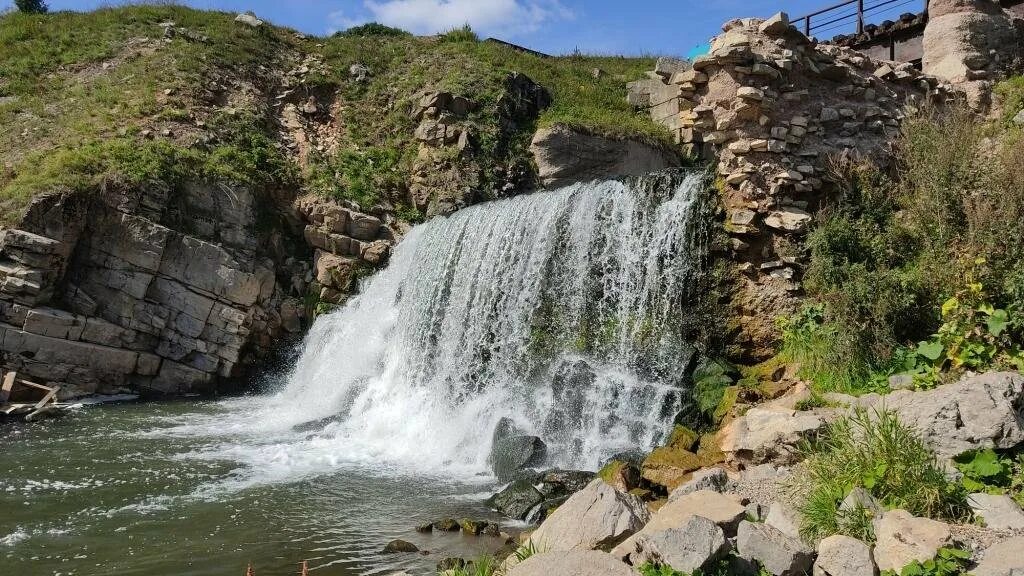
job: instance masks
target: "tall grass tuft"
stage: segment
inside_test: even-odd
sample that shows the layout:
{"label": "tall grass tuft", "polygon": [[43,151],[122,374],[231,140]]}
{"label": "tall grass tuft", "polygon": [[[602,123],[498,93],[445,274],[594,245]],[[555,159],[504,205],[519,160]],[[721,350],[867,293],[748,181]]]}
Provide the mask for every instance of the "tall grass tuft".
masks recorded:
{"label": "tall grass tuft", "polygon": [[848,511],[840,511],[840,505],[854,488],[863,488],[887,509],[904,509],[915,515],[936,518],[963,518],[966,512],[965,494],[959,485],[948,479],[932,450],[891,412],[858,409],[854,413],[835,422],[816,443],[807,447],[803,473],[795,475],[790,488],[805,502],[799,508],[802,536],[811,543],[836,533],[872,540],[871,512],[860,506]]}

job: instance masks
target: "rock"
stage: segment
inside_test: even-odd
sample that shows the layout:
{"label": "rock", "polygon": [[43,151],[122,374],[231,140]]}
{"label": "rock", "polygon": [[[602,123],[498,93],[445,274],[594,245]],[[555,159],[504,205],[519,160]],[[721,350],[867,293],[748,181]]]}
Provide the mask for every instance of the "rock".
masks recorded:
{"label": "rock", "polygon": [[311,95],[302,106],[300,109],[303,113],[310,115],[316,114],[319,110],[315,96]]}
{"label": "rock", "polygon": [[789,31],[790,27],[789,16],[784,12],[780,12],[761,23],[758,28],[760,33],[771,36],[779,36]]}
{"label": "rock", "polygon": [[359,63],[355,63],[350,66],[349,71],[350,78],[351,78],[357,82],[365,82],[369,77],[371,73],[370,69],[366,66]]}
{"label": "rock", "polygon": [[[488,503],[501,513],[511,518],[525,520],[532,509],[544,500],[544,496],[527,480],[516,480],[496,495],[492,496]],[[456,530],[459,527],[456,522]]]}
{"label": "rock", "polygon": [[236,22],[255,28],[262,26],[265,23],[254,15],[252,11],[238,14],[234,20]]}
{"label": "rock", "polygon": [[[724,454],[719,451],[716,446],[701,446],[697,453],[689,452],[678,443],[674,445],[665,446],[654,449],[645,459],[641,468],[641,476],[648,481],[665,487],[670,491],[674,490],[690,479],[693,473],[697,471],[724,461]],[[709,441],[709,445],[714,443]]]}
{"label": "rock", "polygon": [[976,516],[983,520],[987,528],[998,530],[1024,530],[1024,511],[1010,496],[976,493],[968,496],[968,503]]}
{"label": "rock", "polygon": [[448,518],[449,519],[444,519],[432,524],[433,529],[444,532],[450,532],[459,531],[461,528],[458,522],[454,519]]}
{"label": "rock", "polygon": [[707,469],[701,470],[694,473],[691,479],[671,492],[669,496],[669,502],[672,502],[688,494],[702,490],[706,490],[723,493],[729,479],[726,472],[723,468],[715,467]]}
{"label": "rock", "polygon": [[572,551],[570,552],[547,552],[534,555],[510,568],[507,576],[635,576],[633,569],[606,553],[598,551]]}
{"label": "rock", "polygon": [[710,520],[699,516],[690,516],[679,527],[645,533],[637,537],[633,542],[634,549],[629,553],[629,563],[634,566],[640,566],[649,562],[654,564],[671,566],[675,570],[689,574],[702,569],[723,556],[727,549],[727,541],[721,528]]}
{"label": "rock", "polygon": [[565,496],[573,494],[585,488],[592,482],[595,477],[595,473],[587,471],[565,470],[553,469],[545,472],[540,476],[541,492],[546,496]]}
{"label": "rock", "polygon": [[1024,126],[1024,110],[1021,110],[1013,117],[1012,122],[1019,126]]}
{"label": "rock", "polygon": [[431,533],[433,530],[433,523],[428,523],[420,525],[415,527],[416,532],[423,533]]}
{"label": "rock", "polygon": [[537,436],[520,435],[505,438],[493,445],[489,459],[493,471],[500,480],[507,480],[512,478],[516,472],[523,469],[542,465],[547,457],[547,449],[545,443]]}
{"label": "rock", "polygon": [[600,479],[595,479],[582,490],[575,493],[552,513],[530,537],[540,550],[552,552],[569,550],[610,549],[642,528],[651,519],[645,503],[637,497],[619,491]]}
{"label": "rock", "polygon": [[555,188],[578,182],[609,179],[620,176],[634,176],[681,165],[678,156],[672,151],[631,139],[622,140],[588,134],[565,126],[558,125],[538,130],[530,144],[530,151],[536,162],[539,175],[545,187]]}
{"label": "rock", "polygon": [[418,552],[419,548],[415,545],[409,542],[399,539],[395,539],[388,543],[381,552],[386,554],[399,553]]}
{"label": "rock", "polygon": [[612,460],[603,466],[598,473],[599,477],[617,490],[627,492],[639,486],[640,478],[640,470],[636,465],[618,460]]}
{"label": "rock", "polygon": [[1019,576],[1024,573],[1024,556],[1021,552],[1024,548],[1024,536],[1016,536],[993,545],[984,551],[981,560],[974,569],[969,572],[975,576]]}
{"label": "rock", "polygon": [[803,231],[812,220],[812,216],[805,211],[794,207],[786,207],[782,209],[772,212],[763,220],[768,227],[786,231],[795,232]]}
{"label": "rock", "polygon": [[743,521],[739,526],[736,543],[738,555],[746,560],[758,562],[765,570],[776,576],[798,576],[807,573],[811,570],[814,558],[813,551],[797,539],[788,536],[771,526]]}
{"label": "rock", "polygon": [[486,521],[480,521],[467,518],[464,518],[458,521],[461,531],[465,534],[476,536],[481,534],[488,524]]}
{"label": "rock", "polygon": [[1013,372],[991,372],[963,379],[957,383],[944,385],[932,390],[916,392],[897,391],[885,396],[877,406],[895,412],[904,424],[916,430],[940,458],[950,459],[968,450],[989,448],[1008,449],[1024,442],[1024,423],[1020,415],[1020,407],[1024,405],[1024,375]]}
{"label": "rock", "polygon": [[659,57],[656,62],[654,72],[667,81],[676,73],[683,72],[691,69],[691,65],[689,61],[670,57]]}
{"label": "rock", "polygon": [[793,539],[801,540],[800,531],[800,517],[796,510],[781,502],[777,501],[770,504],[769,512],[765,520],[765,524],[774,528]]}
{"label": "rock", "polygon": [[[923,51],[922,66],[925,73],[957,84],[970,80],[970,72],[984,67],[990,54],[999,56],[999,60],[1008,61],[1016,45],[1016,34],[1012,21],[992,2],[953,2],[946,0],[931,3],[936,7],[929,6],[929,20],[922,39]],[[985,6],[995,8],[986,11]]]}
{"label": "rock", "polygon": [[818,556],[813,569],[814,576],[875,576],[877,570],[872,556],[871,547],[867,544],[855,538],[841,535],[835,535],[823,539],[818,546]]}
{"label": "rock", "polygon": [[839,510],[845,512],[853,512],[859,509],[867,511],[875,518],[879,518],[884,514],[885,510],[883,506],[865,489],[861,487],[854,487],[839,506]]}
{"label": "rock", "polygon": [[712,521],[721,528],[726,536],[735,535],[738,524],[745,516],[745,507],[731,497],[715,492],[705,490],[691,493],[680,497],[662,506],[639,532],[614,548],[611,553],[618,558],[626,558],[635,548],[635,542],[641,535],[676,528],[682,527],[690,517],[699,516]]}
{"label": "rock", "polygon": [[925,518],[915,517],[905,510],[890,510],[873,522],[876,538],[874,558],[879,569],[883,571],[888,570],[898,571],[908,564],[914,561],[924,562],[935,557],[939,549],[952,543],[950,528],[945,523]]}
{"label": "rock", "polygon": [[792,463],[796,459],[799,444],[805,439],[814,437],[826,422],[821,417],[813,413],[771,408],[752,408],[728,425],[720,436],[722,448],[732,459],[748,464],[761,464],[771,462],[786,464]]}
{"label": "rock", "polygon": [[760,89],[744,86],[737,89],[736,96],[744,100],[759,101],[764,99],[764,94]]}

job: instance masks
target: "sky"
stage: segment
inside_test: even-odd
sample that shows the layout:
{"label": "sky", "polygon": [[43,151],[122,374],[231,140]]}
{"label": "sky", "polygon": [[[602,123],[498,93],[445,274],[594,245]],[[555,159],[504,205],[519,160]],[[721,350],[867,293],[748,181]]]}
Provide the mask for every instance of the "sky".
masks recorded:
{"label": "sky", "polygon": [[[362,23],[374,21],[402,28],[418,34],[431,34],[470,24],[482,37],[496,37],[551,54],[570,53],[577,49],[586,53],[635,55],[683,55],[719,32],[722,23],[732,18],[752,16],[766,17],[784,9],[793,19],[833,4],[835,0],[473,0],[180,0],[183,5],[229,11],[252,11],[265,20],[315,35],[324,35]],[[51,10],[86,10],[118,3],[110,0],[47,0]],[[919,10],[920,0],[900,0],[889,13],[877,16],[894,19],[901,12]],[[13,6],[13,0],[0,0],[0,7]],[[834,29],[827,36],[844,31]]]}

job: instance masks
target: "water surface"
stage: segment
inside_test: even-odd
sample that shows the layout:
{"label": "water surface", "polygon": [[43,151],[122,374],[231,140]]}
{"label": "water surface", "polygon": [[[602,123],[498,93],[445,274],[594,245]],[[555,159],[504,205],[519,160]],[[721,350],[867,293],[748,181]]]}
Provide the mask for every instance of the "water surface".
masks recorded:
{"label": "water surface", "polygon": [[[446,556],[475,556],[500,546],[500,539],[449,534],[425,535],[414,532],[413,526],[448,516],[500,520],[481,503],[494,486],[488,478],[435,477],[338,455],[318,454],[310,461],[298,461],[283,447],[294,441],[315,442],[318,432],[302,431],[255,436],[216,427],[213,423],[250,410],[260,399],[234,399],[218,402],[133,403],[87,407],[63,419],[31,424],[0,424],[4,456],[0,457],[0,575],[168,575],[183,576],[244,574],[246,563],[252,561],[259,576],[296,574],[299,561],[307,559],[314,574],[345,575],[385,573],[406,568],[417,574],[432,574],[435,563]],[[379,550],[394,537],[412,541],[432,554],[380,555]]]}

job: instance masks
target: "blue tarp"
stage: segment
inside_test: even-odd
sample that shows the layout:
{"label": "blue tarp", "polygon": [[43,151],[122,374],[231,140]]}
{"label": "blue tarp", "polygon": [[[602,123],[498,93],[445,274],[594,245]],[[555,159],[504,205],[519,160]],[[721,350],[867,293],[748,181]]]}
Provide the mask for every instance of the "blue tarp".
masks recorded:
{"label": "blue tarp", "polygon": [[710,43],[704,43],[696,46],[689,51],[687,55],[687,59],[691,60],[691,61],[698,57],[709,53],[711,49]]}

